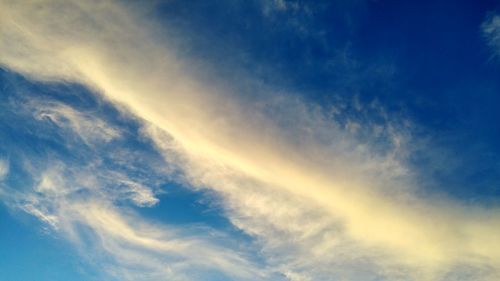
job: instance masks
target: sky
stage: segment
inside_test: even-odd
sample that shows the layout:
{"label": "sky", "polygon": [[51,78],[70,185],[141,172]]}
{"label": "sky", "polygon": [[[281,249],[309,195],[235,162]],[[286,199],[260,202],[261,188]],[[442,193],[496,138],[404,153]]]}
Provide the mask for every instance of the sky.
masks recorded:
{"label": "sky", "polygon": [[500,3],[496,1],[287,0],[155,1],[0,0],[0,280],[57,280],[280,281],[421,281],[500,280],[500,121]]}

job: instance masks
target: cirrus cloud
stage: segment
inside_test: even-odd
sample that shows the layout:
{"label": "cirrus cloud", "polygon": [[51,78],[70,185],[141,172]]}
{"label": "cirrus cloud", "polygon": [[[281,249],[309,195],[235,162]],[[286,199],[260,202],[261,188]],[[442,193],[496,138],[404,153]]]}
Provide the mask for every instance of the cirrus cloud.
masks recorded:
{"label": "cirrus cloud", "polygon": [[[500,251],[500,213],[498,209],[466,206],[445,198],[425,198],[414,195],[419,183],[404,162],[412,140],[405,141],[406,128],[389,119],[377,127],[363,120],[344,127],[338,116],[287,94],[258,95],[254,98],[244,98],[224,88],[219,81],[206,82],[187,58],[179,57],[169,43],[170,38],[163,39],[156,37],[148,23],[123,3],[108,1],[93,5],[85,2],[53,0],[37,5],[31,2],[2,1],[0,5],[1,25],[0,62],[3,66],[38,80],[77,82],[95,90],[112,103],[142,120],[144,132],[169,161],[182,170],[184,182],[196,189],[208,189],[221,196],[219,201],[231,223],[257,239],[269,267],[292,280],[318,280],[335,278],[364,281],[369,275],[392,280],[440,280],[452,272],[473,273],[476,280],[493,280],[499,275]],[[114,208],[90,205],[91,212],[78,215],[80,221],[84,221],[99,234],[125,240],[148,251],[169,250],[170,244],[154,233],[153,237],[142,235],[144,228],[134,230],[125,222],[129,219],[117,215]],[[216,256],[203,252],[223,272],[232,256],[218,263]],[[381,132],[385,145],[380,146],[375,131]],[[212,246],[202,243],[195,243],[198,249]],[[116,246],[103,240],[103,248]],[[253,269],[242,276],[256,274]]]}

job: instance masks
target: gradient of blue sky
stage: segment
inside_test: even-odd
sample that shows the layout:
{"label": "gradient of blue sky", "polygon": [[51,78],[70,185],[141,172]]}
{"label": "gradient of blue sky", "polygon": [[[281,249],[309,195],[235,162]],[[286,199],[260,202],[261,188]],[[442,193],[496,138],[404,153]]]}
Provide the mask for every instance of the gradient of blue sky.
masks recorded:
{"label": "gradient of blue sky", "polygon": [[497,1],[205,1],[105,1],[101,3],[50,0],[35,2],[0,0],[0,280],[294,280],[498,280],[500,276],[500,122],[500,7]]}

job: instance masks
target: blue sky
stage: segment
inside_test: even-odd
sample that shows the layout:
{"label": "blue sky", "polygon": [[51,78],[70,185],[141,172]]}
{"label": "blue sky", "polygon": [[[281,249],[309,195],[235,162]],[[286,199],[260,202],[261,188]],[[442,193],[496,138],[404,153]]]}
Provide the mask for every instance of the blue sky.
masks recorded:
{"label": "blue sky", "polygon": [[500,7],[497,1],[291,1],[283,0],[221,1],[114,1],[92,2],[48,0],[39,2],[0,0],[0,250],[0,279],[11,280],[367,280],[498,280],[500,276],[500,128],[496,120],[500,120]]}

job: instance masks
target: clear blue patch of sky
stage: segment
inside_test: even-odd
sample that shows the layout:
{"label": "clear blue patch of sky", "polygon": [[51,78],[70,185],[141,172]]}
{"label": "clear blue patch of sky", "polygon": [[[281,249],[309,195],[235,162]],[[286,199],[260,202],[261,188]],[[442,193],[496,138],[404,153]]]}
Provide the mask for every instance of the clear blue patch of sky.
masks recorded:
{"label": "clear blue patch of sky", "polygon": [[221,206],[220,198],[211,192],[202,190],[194,190],[174,182],[168,182],[161,187],[165,193],[157,195],[160,200],[157,205],[149,208],[136,208],[137,212],[154,221],[160,221],[168,223],[170,225],[182,225],[186,227],[208,227],[230,236],[236,241],[252,243],[251,238],[241,230],[235,228],[224,214],[225,212]]}

